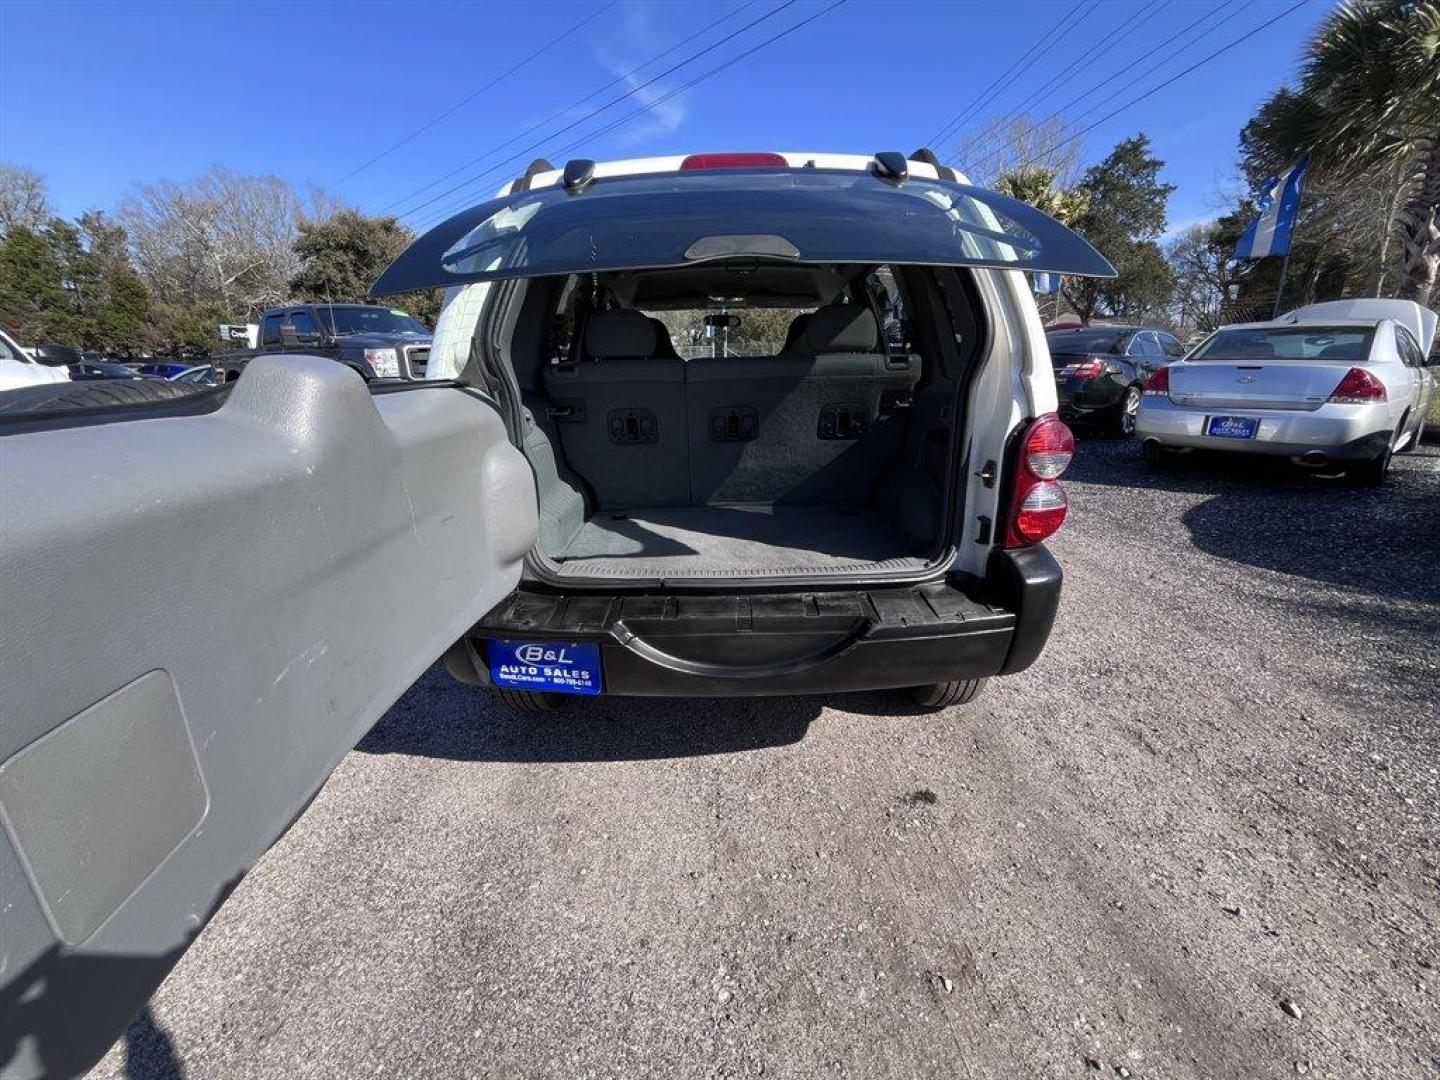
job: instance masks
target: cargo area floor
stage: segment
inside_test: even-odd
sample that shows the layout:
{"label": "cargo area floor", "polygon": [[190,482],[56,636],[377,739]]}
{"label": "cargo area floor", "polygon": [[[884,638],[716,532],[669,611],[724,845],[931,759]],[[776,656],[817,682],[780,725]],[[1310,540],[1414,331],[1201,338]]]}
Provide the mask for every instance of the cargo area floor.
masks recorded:
{"label": "cargo area floor", "polygon": [[918,569],[926,565],[920,545],[869,507],[785,505],[736,505],[660,507],[598,513],[587,521],[560,557],[565,577],[745,577],[852,573],[865,567],[886,570]]}

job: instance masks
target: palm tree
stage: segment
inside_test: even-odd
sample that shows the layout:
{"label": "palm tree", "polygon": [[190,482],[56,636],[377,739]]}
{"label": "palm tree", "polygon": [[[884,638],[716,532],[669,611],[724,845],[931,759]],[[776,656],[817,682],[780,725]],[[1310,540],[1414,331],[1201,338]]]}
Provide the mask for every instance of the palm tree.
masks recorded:
{"label": "palm tree", "polygon": [[1347,0],[1326,18],[1306,52],[1298,91],[1278,93],[1262,113],[1256,134],[1280,157],[1290,160],[1309,152],[1314,170],[1346,179],[1383,169],[1400,178],[1394,227],[1403,258],[1399,297],[1426,302],[1434,289],[1440,264],[1440,0]]}

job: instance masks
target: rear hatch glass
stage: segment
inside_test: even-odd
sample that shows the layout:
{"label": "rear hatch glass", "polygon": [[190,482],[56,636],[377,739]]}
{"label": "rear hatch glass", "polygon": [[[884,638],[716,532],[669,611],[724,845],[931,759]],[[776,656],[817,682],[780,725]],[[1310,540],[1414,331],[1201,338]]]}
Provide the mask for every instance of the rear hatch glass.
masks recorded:
{"label": "rear hatch glass", "polygon": [[788,169],[698,171],[600,179],[576,193],[559,186],[511,194],[457,214],[421,237],[387,269],[370,292],[376,296],[497,279],[692,265],[715,259],[781,259],[808,262],[877,263],[998,267],[1110,278],[1115,271],[1085,240],[1041,211],[997,193],[951,182],[912,179],[899,184],[872,174],[846,170]]}

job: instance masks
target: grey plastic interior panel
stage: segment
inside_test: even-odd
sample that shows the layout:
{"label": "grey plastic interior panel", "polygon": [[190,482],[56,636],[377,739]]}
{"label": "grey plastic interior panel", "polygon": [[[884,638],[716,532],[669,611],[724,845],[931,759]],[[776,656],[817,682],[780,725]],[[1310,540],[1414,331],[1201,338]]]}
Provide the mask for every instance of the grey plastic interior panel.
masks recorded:
{"label": "grey plastic interior panel", "polygon": [[208,801],[195,752],[172,679],[166,671],[150,671],[72,718],[0,764],[0,816],[28,869],[29,876],[61,940],[72,946],[90,936],[201,821]]}
{"label": "grey plastic interior panel", "polygon": [[[303,808],[345,753],[426,667],[514,587],[538,526],[533,475],[488,402],[465,388],[424,386],[373,398],[355,373],[326,359],[271,355],[249,364],[222,408],[207,414],[0,436],[0,664],[0,770],[8,828],[0,839],[0,1076],[73,1075],[97,1060],[171,967],[228,891]],[[82,714],[155,671],[172,681],[209,804],[196,828],[194,794],[162,694],[130,717],[144,742],[116,763],[95,760],[109,742]],[[64,836],[69,829],[87,830],[108,798],[140,835],[102,838],[114,850],[89,863]],[[136,763],[148,759],[179,804],[162,812],[132,793],[108,796],[77,788],[77,776],[137,785],[149,780]],[[88,895],[79,906],[56,915],[59,882]],[[114,869],[121,852],[141,863],[129,877]],[[57,791],[42,799],[34,793],[48,777]],[[56,821],[40,823],[32,812],[43,804]],[[77,946],[60,939],[90,931]]]}

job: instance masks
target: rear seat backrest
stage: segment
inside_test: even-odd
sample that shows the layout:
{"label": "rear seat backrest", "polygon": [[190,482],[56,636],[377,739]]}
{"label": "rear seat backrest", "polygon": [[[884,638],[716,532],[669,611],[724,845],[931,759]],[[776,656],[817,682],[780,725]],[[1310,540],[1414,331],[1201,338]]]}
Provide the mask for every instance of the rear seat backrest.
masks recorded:
{"label": "rear seat backrest", "polygon": [[585,357],[573,365],[550,364],[542,376],[556,422],[556,430],[569,465],[589,482],[602,509],[683,504],[690,502],[683,361],[662,356],[659,335],[650,318],[630,308],[592,313],[584,334]]}
{"label": "rear seat backrest", "polygon": [[788,356],[746,358],[695,358],[686,363],[686,395],[689,423],[692,501],[696,502],[867,502],[882,472],[894,462],[902,447],[903,423],[887,413],[910,395],[919,377],[918,359],[907,356],[886,357],[880,342],[879,327],[872,311],[857,304],[822,308],[809,316]]}

